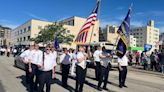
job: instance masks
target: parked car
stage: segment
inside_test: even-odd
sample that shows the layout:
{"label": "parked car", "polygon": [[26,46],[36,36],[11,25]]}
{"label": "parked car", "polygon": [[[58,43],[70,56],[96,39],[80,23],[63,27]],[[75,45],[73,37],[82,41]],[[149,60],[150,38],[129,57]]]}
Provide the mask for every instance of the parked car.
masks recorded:
{"label": "parked car", "polygon": [[19,53],[15,56],[14,61],[14,66],[19,68],[25,70],[25,65],[20,59],[20,54],[22,53]]}
{"label": "parked car", "polygon": [[117,68],[118,66],[118,57],[115,55],[114,54],[110,62],[112,68]]}

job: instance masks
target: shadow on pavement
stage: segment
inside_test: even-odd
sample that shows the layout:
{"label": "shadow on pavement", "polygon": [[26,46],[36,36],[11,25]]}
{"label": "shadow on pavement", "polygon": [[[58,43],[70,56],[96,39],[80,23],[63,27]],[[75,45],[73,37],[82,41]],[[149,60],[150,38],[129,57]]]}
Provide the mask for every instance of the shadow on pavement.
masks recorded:
{"label": "shadow on pavement", "polygon": [[[118,84],[108,81],[108,84],[110,84],[117,87],[120,86]],[[85,77],[96,81],[97,81],[96,78],[90,77],[91,76],[87,76]]]}
{"label": "shadow on pavement", "polygon": [[[97,86],[93,84],[86,80],[85,79],[85,84],[92,87],[96,89],[97,87]],[[76,78],[75,77],[69,76],[69,78],[76,81]],[[55,73],[61,75],[61,73],[59,72],[57,72]]]}
{"label": "shadow on pavement", "polygon": [[[27,92],[29,92],[29,86],[26,82],[26,76],[24,75],[20,75],[22,76],[15,77],[21,79],[21,81],[22,85],[26,88]],[[55,84],[55,83],[61,86],[62,86],[62,82],[58,79],[55,79],[51,81],[51,84]],[[74,89],[74,88],[68,85],[68,87],[64,89],[66,89],[70,92],[75,92],[73,91]],[[1,91],[1,90],[0,88],[0,92],[4,92],[6,91]],[[1,89],[1,84],[0,87]]]}
{"label": "shadow on pavement", "polygon": [[26,76],[24,75],[22,75],[15,78],[21,79],[21,81],[22,85],[26,88],[27,92],[29,92],[29,88],[27,83],[26,82]]}
{"label": "shadow on pavement", "polygon": [[4,88],[1,82],[1,79],[0,81],[0,92],[5,92]]}

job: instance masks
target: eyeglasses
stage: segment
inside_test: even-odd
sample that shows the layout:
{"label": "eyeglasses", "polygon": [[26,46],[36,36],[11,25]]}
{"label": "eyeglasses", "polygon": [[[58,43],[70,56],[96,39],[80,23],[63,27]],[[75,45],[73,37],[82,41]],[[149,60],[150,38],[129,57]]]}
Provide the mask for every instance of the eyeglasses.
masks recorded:
{"label": "eyeglasses", "polygon": [[45,49],[48,50],[52,50],[50,49]]}

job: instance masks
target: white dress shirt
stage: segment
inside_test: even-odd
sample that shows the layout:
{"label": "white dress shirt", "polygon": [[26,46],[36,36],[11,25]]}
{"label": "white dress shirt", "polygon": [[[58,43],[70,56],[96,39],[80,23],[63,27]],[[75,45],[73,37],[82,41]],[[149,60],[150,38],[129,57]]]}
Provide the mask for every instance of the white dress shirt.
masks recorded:
{"label": "white dress shirt", "polygon": [[32,64],[41,65],[43,58],[43,52],[40,50],[32,50],[30,54],[30,60]]}
{"label": "white dress shirt", "polygon": [[103,52],[99,50],[96,50],[93,55],[94,56],[94,60],[98,62],[100,62],[101,58],[100,60],[100,54]]}
{"label": "white dress shirt", "polygon": [[[50,54],[44,53],[44,61],[42,61],[43,66],[44,67],[39,70],[44,71],[49,71],[53,69],[57,64],[56,65],[56,60],[54,60],[55,56],[54,57],[53,53],[48,53]],[[44,63],[44,64],[43,65],[43,63]]]}
{"label": "white dress shirt", "polygon": [[53,51],[52,54],[55,61],[56,63],[57,56],[57,52],[55,51]]}
{"label": "white dress shirt", "polygon": [[63,53],[60,57],[60,61],[61,63],[66,65],[71,63],[71,56],[68,54]]}
{"label": "white dress shirt", "polygon": [[30,58],[30,55],[31,51],[29,50],[24,51],[23,53],[21,53],[20,57],[23,58],[24,58],[24,62],[28,62]]}
{"label": "white dress shirt", "polygon": [[[101,62],[100,62],[102,66],[107,67],[109,65],[110,59],[109,57],[104,57],[106,58],[101,58]],[[109,56],[109,53],[105,52],[102,52],[101,55],[104,56]]]}
{"label": "white dress shirt", "polygon": [[126,55],[125,55],[121,58],[118,57],[118,62],[120,65],[121,66],[128,66],[128,59]]}
{"label": "white dress shirt", "polygon": [[[86,60],[84,59],[84,60],[80,62],[76,62],[78,63],[76,64],[84,69],[86,68]],[[77,55],[77,60],[81,58],[86,58],[85,57],[84,53],[80,52],[78,52]]]}

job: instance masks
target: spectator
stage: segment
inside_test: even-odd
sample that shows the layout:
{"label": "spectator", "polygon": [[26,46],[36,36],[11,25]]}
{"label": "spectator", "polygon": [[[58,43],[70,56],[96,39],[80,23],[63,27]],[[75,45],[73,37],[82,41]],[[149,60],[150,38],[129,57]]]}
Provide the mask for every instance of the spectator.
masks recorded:
{"label": "spectator", "polygon": [[156,71],[157,69],[156,64],[155,55],[153,51],[150,56],[151,65],[151,69],[154,70],[154,67]]}
{"label": "spectator", "polygon": [[136,52],[135,56],[136,58],[136,65],[139,65],[139,59],[140,55],[139,52]]}
{"label": "spectator", "polygon": [[144,53],[143,54],[142,58],[143,66],[144,70],[146,70],[148,66],[148,64],[146,52]]}
{"label": "spectator", "polygon": [[161,66],[161,72],[164,73],[164,52],[161,52],[159,55],[159,62]]}

